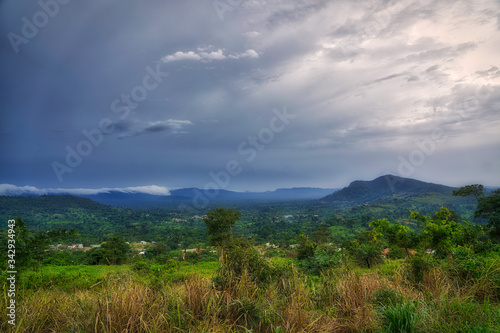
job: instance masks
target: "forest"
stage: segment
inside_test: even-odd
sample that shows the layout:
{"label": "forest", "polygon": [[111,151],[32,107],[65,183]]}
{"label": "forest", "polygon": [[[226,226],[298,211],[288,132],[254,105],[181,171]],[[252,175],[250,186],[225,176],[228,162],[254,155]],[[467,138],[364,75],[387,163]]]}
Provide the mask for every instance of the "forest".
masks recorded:
{"label": "forest", "polygon": [[[0,216],[13,225],[2,229],[0,236],[1,247],[5,249],[15,242],[15,252],[0,262],[4,294],[8,294],[8,264],[14,263],[17,271],[16,290],[16,327],[3,320],[0,330],[16,332],[496,332],[500,330],[500,190],[487,191],[480,185],[469,185],[453,191],[453,195],[444,197],[435,192],[423,193],[407,198],[379,200],[349,205],[315,200],[265,203],[229,203],[194,212],[169,209],[135,210],[106,206],[87,199],[68,196],[0,197]],[[81,243],[81,249],[56,246]],[[0,302],[5,310],[9,304],[6,296]],[[11,216],[15,211],[23,211],[23,216]]]}

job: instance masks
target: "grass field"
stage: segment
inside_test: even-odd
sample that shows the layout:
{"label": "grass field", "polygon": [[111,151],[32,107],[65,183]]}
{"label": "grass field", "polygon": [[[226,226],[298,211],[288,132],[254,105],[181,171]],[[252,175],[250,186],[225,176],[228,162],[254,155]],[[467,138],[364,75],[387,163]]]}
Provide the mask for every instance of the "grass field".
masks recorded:
{"label": "grass field", "polygon": [[[373,269],[362,269],[348,264],[329,270],[318,276],[311,276],[300,272],[288,258],[274,258],[265,260],[279,271],[278,278],[263,284],[257,282],[248,271],[234,277],[222,288],[215,283],[220,264],[214,261],[191,264],[184,262],[170,262],[165,265],[155,265],[145,262],[119,266],[89,266],[45,267],[23,273],[18,285],[17,325],[13,327],[4,320],[0,326],[1,332],[498,332],[500,328],[500,309],[497,294],[499,264],[495,259],[487,263],[488,267],[474,278],[460,280],[442,265],[424,271],[421,281],[417,283],[408,278],[410,267],[402,260],[389,260]],[[5,286],[0,307],[6,308],[7,299]]]}

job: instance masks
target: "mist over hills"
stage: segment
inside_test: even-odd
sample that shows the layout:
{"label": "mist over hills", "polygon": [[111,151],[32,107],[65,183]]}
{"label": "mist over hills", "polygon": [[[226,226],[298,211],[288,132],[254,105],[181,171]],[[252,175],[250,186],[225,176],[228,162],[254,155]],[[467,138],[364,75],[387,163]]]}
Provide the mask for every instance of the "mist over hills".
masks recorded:
{"label": "mist over hills", "polygon": [[[148,186],[117,188],[87,189],[40,189],[29,186],[19,187],[7,184],[0,185],[0,196],[72,195],[90,199],[96,202],[116,207],[129,208],[166,208],[183,205],[205,206],[209,203],[216,204],[250,202],[269,202],[305,200],[310,200],[325,204],[332,204],[338,206],[351,206],[379,202],[398,202],[427,199],[426,200],[444,204],[462,199],[452,196],[452,191],[458,188],[408,178],[404,178],[392,175],[385,175],[369,181],[363,180],[355,180],[342,189],[305,187],[287,188],[281,188],[273,191],[259,192],[241,192],[219,189],[184,188],[171,190],[161,186]],[[486,191],[490,191],[489,187],[485,186]]]}
{"label": "mist over hills", "polygon": [[169,195],[154,195],[143,193],[126,193],[111,191],[107,193],[102,193],[94,195],[86,195],[85,197],[101,203],[119,207],[127,207],[131,208],[138,207],[154,207],[171,206],[183,204],[211,202],[212,203],[254,201],[280,201],[303,200],[317,200],[337,190],[338,189],[303,188],[278,189],[274,191],[260,192],[238,192],[220,189],[216,190],[207,190],[196,188],[182,188],[184,189],[171,190]]}
{"label": "mist over hills", "polygon": [[13,196],[71,195],[90,199],[96,202],[117,207],[134,208],[169,207],[183,204],[212,202],[211,203],[252,201],[281,201],[304,200],[316,200],[332,193],[339,189],[331,189],[306,187],[292,188],[286,188],[263,192],[239,192],[220,189],[212,189],[186,188],[170,190],[164,187],[156,186],[131,187],[127,188],[81,189],[40,189],[28,186],[21,187],[17,187],[13,185],[4,184],[0,186],[0,195]]}

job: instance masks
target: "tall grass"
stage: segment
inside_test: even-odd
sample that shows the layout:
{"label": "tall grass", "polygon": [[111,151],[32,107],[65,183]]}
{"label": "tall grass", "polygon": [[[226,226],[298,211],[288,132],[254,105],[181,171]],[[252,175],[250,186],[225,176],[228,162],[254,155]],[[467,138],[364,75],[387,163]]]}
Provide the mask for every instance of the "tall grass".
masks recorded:
{"label": "tall grass", "polygon": [[[391,266],[390,271],[374,269],[358,271],[344,267],[326,271],[319,277],[310,278],[288,262],[279,264],[273,280],[263,283],[252,276],[252,271],[244,270],[236,274],[225,271],[225,288],[213,283],[216,272],[197,274],[195,267],[181,279],[173,281],[170,277],[174,272],[157,270],[145,276],[126,269],[89,273],[89,283],[82,288],[73,288],[67,279],[57,280],[57,274],[49,270],[43,274],[52,278],[52,282],[43,284],[43,279],[19,289],[16,312],[17,324],[13,330],[4,320],[0,324],[1,332],[190,332],[384,332],[494,332],[500,329],[500,309],[496,296],[497,266],[493,265],[474,279],[461,284],[447,268],[434,267],[423,273],[419,283],[406,279],[405,267],[396,268]],[[0,308],[5,309],[8,301],[4,284],[4,294],[0,301]],[[153,284],[154,278],[162,283]]]}
{"label": "tall grass", "polygon": [[407,303],[397,304],[387,306],[383,308],[382,313],[383,328],[383,332],[398,333],[413,333],[417,332],[417,328],[420,320],[420,315],[417,311],[417,308],[414,302]]}

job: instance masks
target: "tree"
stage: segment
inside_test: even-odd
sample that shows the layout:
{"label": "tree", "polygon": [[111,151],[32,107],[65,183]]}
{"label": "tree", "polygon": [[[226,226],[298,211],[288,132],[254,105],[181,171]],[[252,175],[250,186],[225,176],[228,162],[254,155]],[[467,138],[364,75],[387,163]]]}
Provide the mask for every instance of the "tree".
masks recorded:
{"label": "tree", "polygon": [[411,212],[411,217],[417,220],[421,225],[423,227],[422,232],[423,239],[432,249],[436,250],[436,254],[441,257],[444,257],[450,253],[454,244],[454,240],[460,237],[462,230],[462,225],[452,220],[452,213],[447,208],[441,207],[440,211],[436,212],[432,218],[429,216],[423,215],[417,212]]}
{"label": "tree", "polygon": [[408,258],[410,255],[409,248],[416,245],[418,236],[415,233],[411,231],[409,227],[399,224],[395,224],[390,222],[386,219],[380,219],[375,221],[370,222],[370,226],[374,229],[375,232],[380,233],[386,238],[389,244],[397,246],[404,249]]}
{"label": "tree", "polygon": [[297,259],[302,260],[314,256],[314,253],[317,246],[317,242],[311,242],[308,235],[300,234],[297,238],[297,242],[299,243]]}
{"label": "tree", "polygon": [[456,196],[460,196],[465,197],[473,195],[478,201],[483,197],[484,193],[484,189],[483,185],[478,184],[474,184],[472,185],[467,185],[458,189],[453,191],[453,195]]}
{"label": "tree", "polygon": [[331,231],[327,228],[325,226],[321,226],[320,228],[313,233],[313,241],[319,244],[321,244],[328,243],[331,235]]}
{"label": "tree", "polygon": [[479,198],[477,208],[473,216],[488,219],[488,225],[494,228],[494,232],[497,237],[500,236],[500,189],[492,191],[492,195],[484,197]]}
{"label": "tree", "polygon": [[375,265],[383,262],[381,254],[381,249],[378,244],[372,243],[363,243],[359,244],[356,240],[350,249],[350,252],[358,264],[365,267],[370,268]]}
{"label": "tree", "polygon": [[241,214],[239,211],[230,209],[220,208],[216,208],[216,209],[208,211],[206,216],[203,219],[207,227],[207,233],[209,241],[214,245],[221,246],[226,242],[232,239],[232,230],[237,220],[240,218]]}
{"label": "tree", "polygon": [[61,241],[73,236],[77,235],[76,231],[73,229],[69,231],[65,230],[54,230],[35,232],[26,227],[24,222],[19,216],[15,220],[15,224],[14,231],[15,229],[16,261],[16,265],[18,268],[23,267],[28,267],[32,265],[35,265],[43,260],[47,255],[47,251],[50,244],[56,241]]}
{"label": "tree", "polygon": [[101,244],[101,248],[105,250],[105,257],[108,264],[114,264],[119,265],[125,263],[128,257],[128,255],[131,249],[130,245],[125,242],[122,237],[111,237],[106,241]]}
{"label": "tree", "polygon": [[166,245],[166,244],[162,242],[158,242],[152,247],[147,250],[145,254],[147,258],[154,259],[155,259],[159,262],[165,263],[168,259],[168,254],[171,250],[171,248]]}
{"label": "tree", "polygon": [[100,247],[89,250],[85,253],[85,257],[84,262],[85,265],[102,265],[107,263],[106,261],[107,253],[106,249]]}

